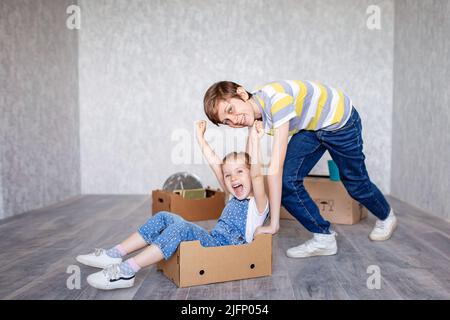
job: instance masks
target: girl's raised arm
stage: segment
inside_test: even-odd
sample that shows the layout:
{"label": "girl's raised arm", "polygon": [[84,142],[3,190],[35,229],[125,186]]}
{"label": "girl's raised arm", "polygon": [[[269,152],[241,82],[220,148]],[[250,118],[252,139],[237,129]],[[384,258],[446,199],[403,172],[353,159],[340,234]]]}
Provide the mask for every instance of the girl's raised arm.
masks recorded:
{"label": "girl's raised arm", "polygon": [[217,155],[205,139],[204,136],[206,129],[207,123],[203,120],[195,122],[196,128],[197,140],[201,149],[203,154],[214,173],[218,181],[221,188],[226,194],[227,198],[228,198],[227,190],[225,186],[222,169],[221,165],[222,163],[221,159]]}

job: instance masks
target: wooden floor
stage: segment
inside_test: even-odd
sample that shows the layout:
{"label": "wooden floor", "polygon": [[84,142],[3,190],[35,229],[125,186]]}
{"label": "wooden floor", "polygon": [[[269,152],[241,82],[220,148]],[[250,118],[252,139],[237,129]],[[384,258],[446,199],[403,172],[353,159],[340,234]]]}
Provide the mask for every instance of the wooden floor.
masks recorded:
{"label": "wooden floor", "polygon": [[[273,240],[273,275],[269,277],[179,289],[154,267],[146,268],[138,274],[136,284],[133,288],[107,292],[91,288],[86,282],[86,276],[98,270],[77,264],[74,258],[78,254],[90,252],[94,247],[108,247],[117,243],[132,232],[150,216],[150,196],[87,195],[74,198],[50,207],[25,214],[0,223],[0,299],[450,299],[450,223],[423,213],[413,207],[394,199],[388,198],[399,216],[399,227],[391,240],[383,243],[373,243],[367,238],[375,219],[370,217],[360,224],[352,226],[335,226],[338,236],[338,255],[330,257],[317,257],[299,260],[286,257],[285,250],[302,242],[311,236],[295,221],[282,220],[280,233]],[[82,278],[80,289],[69,290],[65,284],[71,274],[65,273],[70,265],[79,265]],[[380,289],[368,289],[366,283],[369,276],[366,269],[373,264],[380,268],[382,280]],[[213,221],[200,223],[207,228],[213,226]]]}

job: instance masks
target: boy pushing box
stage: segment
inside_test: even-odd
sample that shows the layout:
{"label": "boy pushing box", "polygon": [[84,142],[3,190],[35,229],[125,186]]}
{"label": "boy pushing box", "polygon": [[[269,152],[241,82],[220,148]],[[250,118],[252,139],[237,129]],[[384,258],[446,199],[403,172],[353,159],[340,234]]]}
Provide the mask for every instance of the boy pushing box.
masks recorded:
{"label": "boy pushing box", "polygon": [[268,178],[271,219],[270,225],[258,228],[257,233],[276,233],[279,229],[279,217],[281,204],[308,230],[313,233],[313,238],[301,245],[287,250],[287,255],[294,258],[322,255],[332,255],[337,253],[336,234],[330,228],[330,223],[322,217],[318,208],[304,187],[303,180],[327,150],[338,166],[342,182],[351,197],[363,205],[378,218],[369,238],[374,241],[382,241],[390,238],[397,224],[397,220],[392,209],[381,192],[370,180],[364,161],[361,119],[350,98],[341,91],[321,83],[295,80],[286,80],[269,83],[251,93],[234,82],[224,81],[216,83],[207,90],[204,97],[204,110],[210,121],[217,125],[222,124],[234,128],[251,127],[256,120],[263,120],[264,132],[274,137]]}

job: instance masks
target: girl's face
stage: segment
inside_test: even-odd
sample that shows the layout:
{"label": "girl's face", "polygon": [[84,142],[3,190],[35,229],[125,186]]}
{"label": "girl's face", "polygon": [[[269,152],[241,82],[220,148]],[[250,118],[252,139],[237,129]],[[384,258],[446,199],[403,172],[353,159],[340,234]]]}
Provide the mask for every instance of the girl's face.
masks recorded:
{"label": "girl's face", "polygon": [[232,159],[228,160],[223,164],[222,168],[224,176],[225,185],[229,193],[233,194],[237,199],[241,200],[245,199],[252,194],[252,186],[250,174],[250,170],[245,163],[245,161],[241,156],[236,159]]}

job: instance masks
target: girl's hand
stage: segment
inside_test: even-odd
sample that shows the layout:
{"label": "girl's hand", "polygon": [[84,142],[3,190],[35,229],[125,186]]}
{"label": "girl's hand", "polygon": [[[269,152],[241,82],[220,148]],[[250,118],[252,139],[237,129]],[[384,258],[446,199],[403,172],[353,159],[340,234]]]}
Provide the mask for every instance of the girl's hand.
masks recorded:
{"label": "girl's hand", "polygon": [[257,135],[260,140],[264,135],[264,133],[263,122],[258,120],[256,121],[255,121],[254,125],[257,131]]}
{"label": "girl's hand", "polygon": [[261,226],[257,227],[254,233],[254,237],[255,237],[259,234],[275,234],[278,232],[279,228],[275,227],[273,227],[270,225],[266,226]]}
{"label": "girl's hand", "polygon": [[252,126],[250,134],[253,139],[261,139],[264,135],[263,123],[260,121],[256,120]]}
{"label": "girl's hand", "polygon": [[199,139],[203,139],[206,130],[207,122],[204,120],[200,120],[195,123],[196,129],[197,138]]}

